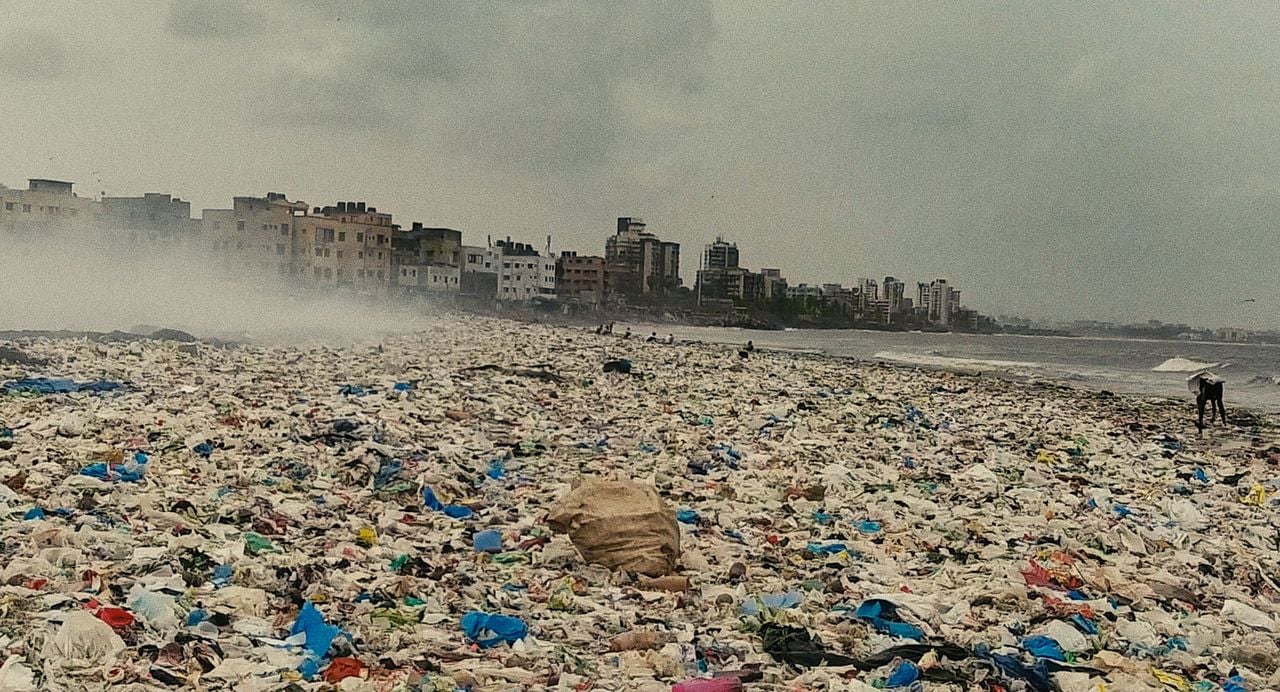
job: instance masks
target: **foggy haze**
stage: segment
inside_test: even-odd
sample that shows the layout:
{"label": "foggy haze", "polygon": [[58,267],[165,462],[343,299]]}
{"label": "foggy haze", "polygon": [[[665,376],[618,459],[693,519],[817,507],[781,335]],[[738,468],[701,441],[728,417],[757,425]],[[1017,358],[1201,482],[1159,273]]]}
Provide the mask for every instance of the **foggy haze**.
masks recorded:
{"label": "foggy haze", "polygon": [[228,274],[201,243],[179,242],[122,243],[117,233],[81,226],[6,245],[0,256],[0,275],[3,279],[4,310],[0,310],[0,330],[128,331],[146,325],[145,333],[158,328],[180,329],[201,337],[265,342],[310,340],[365,342],[390,334],[424,329],[438,311],[419,301],[416,309],[383,300],[375,302],[334,294],[307,293],[272,276],[253,278]]}
{"label": "foggy haze", "polygon": [[[0,119],[10,134],[0,164],[0,182],[19,187],[28,176],[76,180],[80,195],[170,192],[203,207],[227,207],[232,196],[279,191],[315,204],[362,198],[397,218],[462,229],[467,244],[501,236],[599,255],[616,216],[641,216],[658,235],[684,244],[684,280],[691,285],[700,247],[720,233],[739,244],[746,267],[778,267],[793,284],[893,275],[911,281],[948,277],[972,307],[994,314],[1280,327],[1280,244],[1275,241],[1280,140],[1272,125],[1280,114],[1280,51],[1271,39],[1280,6],[1262,3],[774,3],[739,0],[486,2],[218,0],[162,2],[52,0],[8,6],[0,33]],[[26,286],[8,276],[3,281],[5,303]],[[127,289],[129,269],[115,265],[111,279]],[[107,272],[84,270],[85,288]],[[51,314],[73,314],[71,300]]]}

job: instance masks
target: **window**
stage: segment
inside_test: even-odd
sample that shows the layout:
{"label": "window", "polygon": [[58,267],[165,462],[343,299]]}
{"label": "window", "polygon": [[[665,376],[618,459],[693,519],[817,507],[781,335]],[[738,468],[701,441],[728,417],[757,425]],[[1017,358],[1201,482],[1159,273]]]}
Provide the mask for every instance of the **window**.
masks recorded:
{"label": "window", "polygon": [[509,281],[510,279],[510,275],[503,275],[502,278],[503,281]]}
{"label": "window", "polygon": [[401,268],[400,272],[400,276],[404,277],[405,276],[407,275],[407,270],[403,268]]}
{"label": "window", "polygon": [[508,262],[504,262],[503,264],[503,268],[505,269],[509,269],[510,267],[510,263]]}
{"label": "window", "polygon": [[6,202],[5,205],[5,210],[8,211],[14,211],[15,207],[15,203],[10,202]]}
{"label": "window", "polygon": [[332,278],[332,269],[328,268],[324,268],[324,278],[328,279]]}
{"label": "window", "polygon": [[267,230],[270,228],[268,224],[263,224],[262,226],[262,230],[266,231]]}
{"label": "window", "polygon": [[322,249],[317,247],[314,251],[315,256],[319,257],[322,256]]}
{"label": "window", "polygon": [[289,235],[289,231],[287,227],[283,225],[280,228],[280,234],[287,237]]}
{"label": "window", "polygon": [[246,222],[243,220],[238,220],[237,223],[237,230],[241,231],[245,230],[246,226]]}
{"label": "window", "polygon": [[383,258],[383,254],[380,250],[377,254],[377,259],[380,260]]}
{"label": "window", "polygon": [[384,279],[384,271],[380,269],[377,272],[377,278],[380,280]]}
{"label": "window", "polygon": [[49,208],[48,206],[49,213],[54,214],[58,214],[60,210],[61,209],[57,206],[50,206]]}
{"label": "window", "polygon": [[22,211],[25,213],[30,213],[31,211],[31,205],[29,204],[23,204],[22,207]]}
{"label": "window", "polygon": [[356,236],[356,241],[360,243],[364,243],[364,234],[362,233],[357,233]]}
{"label": "window", "polygon": [[346,238],[346,232],[339,232],[338,235],[338,241],[341,242],[345,242]]}
{"label": "window", "polygon": [[276,255],[284,255],[286,246],[283,244],[276,244]]}
{"label": "window", "polygon": [[324,251],[324,257],[328,258],[329,257],[331,256],[331,251],[329,248],[325,248]]}
{"label": "window", "polygon": [[358,251],[358,259],[362,259],[364,258],[364,254],[362,251]]}
{"label": "window", "polygon": [[336,254],[336,255],[338,259],[342,259],[344,255],[344,253],[342,250],[338,250]]}

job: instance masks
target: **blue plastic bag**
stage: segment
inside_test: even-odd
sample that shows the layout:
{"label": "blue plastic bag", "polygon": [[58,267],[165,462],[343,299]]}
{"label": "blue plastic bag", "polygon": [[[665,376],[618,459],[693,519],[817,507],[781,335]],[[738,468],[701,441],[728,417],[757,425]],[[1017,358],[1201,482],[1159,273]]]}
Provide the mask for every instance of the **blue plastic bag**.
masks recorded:
{"label": "blue plastic bag", "polygon": [[444,513],[447,516],[457,519],[463,519],[472,517],[473,513],[469,508],[459,505],[443,505],[430,487],[423,487],[423,493],[424,505],[430,510]]}
{"label": "blue plastic bag", "polygon": [[499,480],[504,478],[506,474],[505,465],[503,459],[495,459],[490,461],[488,469],[485,475],[489,478],[495,480]]}
{"label": "blue plastic bag", "polygon": [[834,555],[847,551],[847,545],[843,543],[838,543],[822,544],[810,542],[806,547],[807,552],[816,555]]}
{"label": "blue plastic bag", "polygon": [[461,621],[461,627],[466,637],[482,648],[491,648],[504,643],[511,644],[528,636],[528,627],[520,618],[477,611],[472,611],[465,614]]}
{"label": "blue plastic bag", "polygon": [[3,387],[7,392],[46,394],[61,394],[85,391],[90,392],[108,392],[123,388],[123,384],[119,382],[101,380],[78,383],[68,379],[31,378],[12,381],[4,383]]}
{"label": "blue plastic bag", "polygon": [[494,530],[488,530],[475,533],[473,537],[473,543],[474,549],[478,552],[482,552],[495,553],[502,552],[502,541],[501,532]]}
{"label": "blue plastic bag", "polygon": [[109,465],[103,462],[96,462],[81,469],[80,474],[106,481],[115,481],[136,483],[142,479],[146,464],[141,464],[132,469],[127,466],[120,464]]}
{"label": "blue plastic bag", "polygon": [[868,534],[881,532],[882,528],[881,524],[877,522],[869,520],[864,520],[858,523],[857,528],[859,532]]}
{"label": "blue plastic bag", "polygon": [[897,613],[895,604],[881,599],[870,599],[860,604],[854,614],[856,618],[866,621],[879,632],[902,638],[906,638],[919,641],[924,639],[924,632],[919,628],[903,621]]}
{"label": "blue plastic bag", "polygon": [[1038,635],[1025,638],[1022,641],[1022,648],[1037,658],[1045,658],[1057,661],[1065,662],[1067,658],[1065,653],[1060,644],[1055,640],[1046,636]]}
{"label": "blue plastic bag", "polygon": [[676,520],[681,523],[694,525],[699,524],[701,520],[700,517],[696,511],[689,509],[682,509],[676,512]]}
{"label": "blue plastic bag", "polygon": [[903,660],[895,667],[885,682],[887,687],[892,688],[906,687],[917,681],[920,676],[920,669],[913,663],[907,660]]}
{"label": "blue plastic bag", "polygon": [[336,626],[327,624],[322,613],[308,600],[302,608],[290,631],[292,635],[305,633],[305,640],[304,647],[312,658],[321,659],[327,654],[333,642],[341,633],[341,629]]}

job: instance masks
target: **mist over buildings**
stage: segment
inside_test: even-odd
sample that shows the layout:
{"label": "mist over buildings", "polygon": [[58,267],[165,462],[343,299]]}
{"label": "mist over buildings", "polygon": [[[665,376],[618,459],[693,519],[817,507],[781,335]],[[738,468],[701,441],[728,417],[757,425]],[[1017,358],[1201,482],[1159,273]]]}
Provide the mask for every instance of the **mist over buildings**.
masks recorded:
{"label": "mist over buildings", "polygon": [[616,216],[637,213],[672,240],[696,248],[721,233],[741,246],[745,265],[774,267],[798,281],[849,283],[861,276],[950,277],[983,313],[1280,327],[1280,285],[1270,279],[1280,259],[1275,236],[1280,137],[1270,125],[1280,116],[1280,53],[1266,28],[1280,21],[1280,6],[1262,3],[879,4],[820,1],[797,4],[728,0],[639,3],[197,0],[151,3],[104,0],[95,3],[47,2],[9,6],[0,33],[0,77],[11,86],[0,106],[9,136],[0,165],[0,182],[42,176],[78,181],[84,191],[126,194],[159,189],[193,199],[197,208],[222,206],[233,195],[279,190],[313,199],[381,199],[400,216],[462,230],[471,237],[554,236],[561,247],[596,247]]}
{"label": "mist over buildings", "polygon": [[427,328],[444,310],[421,300],[412,305],[332,292],[307,291],[272,272],[251,273],[234,270],[199,237],[159,240],[93,223],[74,222],[36,234],[7,238],[0,260],[4,307],[0,312],[0,330],[130,331],[141,327],[178,329],[198,336],[257,341],[325,339],[332,340],[371,341],[387,334],[408,332]]}

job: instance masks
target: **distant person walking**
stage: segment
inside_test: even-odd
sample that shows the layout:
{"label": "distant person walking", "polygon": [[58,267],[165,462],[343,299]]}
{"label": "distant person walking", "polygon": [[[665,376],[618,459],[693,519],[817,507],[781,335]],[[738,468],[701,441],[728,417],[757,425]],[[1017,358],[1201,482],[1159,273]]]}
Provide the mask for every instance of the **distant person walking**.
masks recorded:
{"label": "distant person walking", "polygon": [[1227,424],[1223,399],[1223,390],[1225,380],[1208,371],[1202,371],[1191,376],[1188,380],[1188,386],[1191,392],[1196,395],[1197,413],[1198,411],[1197,428],[1203,431],[1204,427],[1204,416],[1206,405],[1209,406],[1211,423],[1220,416],[1222,425]]}
{"label": "distant person walking", "polygon": [[652,343],[657,342],[658,338],[655,331],[650,334],[646,339],[646,343]]}

